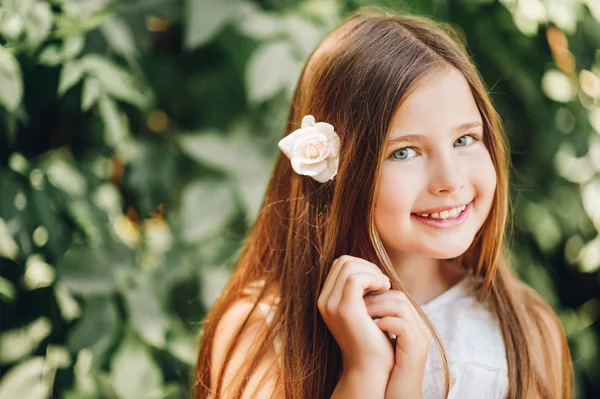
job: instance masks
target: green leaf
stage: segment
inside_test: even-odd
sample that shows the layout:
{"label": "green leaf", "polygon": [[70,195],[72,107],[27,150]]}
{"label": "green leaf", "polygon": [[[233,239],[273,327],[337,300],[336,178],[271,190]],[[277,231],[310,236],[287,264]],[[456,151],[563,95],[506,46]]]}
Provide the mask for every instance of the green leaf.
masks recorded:
{"label": "green leaf", "polygon": [[14,113],[16,110],[22,99],[23,93],[23,85],[21,69],[16,59],[10,51],[0,45],[0,105],[4,106],[9,112]]}
{"label": "green leaf", "polygon": [[111,96],[122,101],[129,103],[143,110],[148,104],[149,100],[149,96],[141,91],[133,77],[122,68],[106,58],[94,54],[82,57],[81,62],[87,73],[97,78],[105,92]]}
{"label": "green leaf", "polygon": [[16,290],[13,284],[8,280],[1,276],[0,277],[0,300],[8,303],[12,303],[16,297]]}
{"label": "green leaf", "polygon": [[30,43],[37,46],[45,40],[48,36],[52,27],[53,14],[50,5],[45,2],[36,2],[30,10],[25,19],[25,28],[27,32],[27,37]]}
{"label": "green leaf", "polygon": [[57,266],[57,270],[58,278],[62,284],[72,292],[83,295],[88,295],[111,294],[116,288],[116,282],[114,276],[114,270],[115,266],[109,257],[99,249],[95,250],[89,248],[81,247],[82,248],[71,249],[67,251],[62,260]]}
{"label": "green leaf", "polygon": [[150,344],[158,348],[165,347],[165,337],[167,329],[167,319],[157,294],[157,284],[152,280],[152,276],[148,274],[141,274],[136,280],[136,284],[132,287],[128,287],[123,291],[132,325],[140,337]]}
{"label": "green leaf", "polygon": [[101,118],[104,124],[105,132],[105,139],[107,144],[113,148],[121,146],[125,141],[129,135],[128,125],[127,124],[125,115],[122,114],[113,100],[106,96],[101,96],[99,103],[99,110]]}
{"label": "green leaf", "polygon": [[84,67],[80,61],[68,61],[62,68],[59,80],[58,95],[61,96],[72,87],[80,81],[83,76],[84,71]]}
{"label": "green leaf", "polygon": [[119,331],[119,326],[120,320],[116,306],[111,298],[107,297],[94,297],[86,300],[82,316],[70,331],[67,340],[67,347],[73,352],[77,352],[85,348],[90,350],[96,355],[102,354],[111,347]]}
{"label": "green leaf", "polygon": [[255,103],[259,103],[269,99],[275,95],[282,89],[288,86],[291,78],[290,69],[296,70],[296,60],[295,62],[289,43],[280,41],[271,43],[264,45],[254,52],[248,63],[246,74],[246,82],[248,93],[249,101]]}
{"label": "green leaf", "polygon": [[86,111],[90,109],[99,99],[101,95],[101,87],[100,83],[97,78],[91,77],[87,77],[84,82],[82,98],[81,107],[82,111]]}
{"label": "green leaf", "polygon": [[167,342],[167,350],[174,356],[185,363],[190,366],[194,366],[196,362],[196,354],[199,343],[195,337],[195,335],[186,330],[186,328],[176,319],[172,319],[170,322],[170,331]]}
{"label": "green leaf", "polygon": [[84,47],[85,43],[85,37],[82,35],[76,35],[66,38],[63,44],[62,53],[64,59],[69,60],[74,58],[80,54]]}
{"label": "green leaf", "polygon": [[229,171],[234,167],[239,156],[239,149],[235,145],[235,140],[231,139],[216,131],[206,131],[204,132],[179,135],[178,140],[182,150],[193,158],[205,164],[219,168],[225,171]]}
{"label": "green leaf", "polygon": [[80,54],[83,49],[86,41],[82,35],[75,35],[64,40],[62,47],[55,45],[48,45],[42,52],[39,57],[39,62],[44,65],[55,66],[73,59]]}
{"label": "green leaf", "polygon": [[60,282],[56,282],[53,286],[54,291],[57,303],[62,317],[65,321],[69,322],[73,320],[81,315],[81,308],[79,304],[71,294],[69,290]]}
{"label": "green leaf", "polygon": [[[202,163],[217,167],[229,173],[236,181],[235,186],[240,192],[248,211],[248,217],[251,221],[259,210],[271,167],[272,161],[260,155],[260,150],[251,138],[240,135],[225,137],[221,134],[209,131],[197,134],[189,134],[181,135],[178,139],[183,151]],[[244,163],[239,162],[240,154],[244,154]]]}
{"label": "green leaf", "polygon": [[37,348],[44,339],[50,334],[52,328],[49,318],[42,316],[29,324],[19,328],[3,331],[0,335],[0,364],[5,364],[12,363],[23,358],[28,355]]}
{"label": "green leaf", "polygon": [[47,45],[44,49],[39,56],[38,62],[43,65],[52,66],[56,66],[62,63],[63,58],[61,51],[57,45]]}
{"label": "green leaf", "polygon": [[112,50],[130,60],[137,56],[137,48],[133,34],[130,28],[125,21],[120,18],[115,16],[104,23],[101,27],[102,32]]}
{"label": "green leaf", "polygon": [[9,369],[2,377],[0,384],[0,399],[31,398],[48,398],[48,391],[43,382],[42,376],[44,372],[44,357],[34,357]]}
{"label": "green leaf", "polygon": [[192,50],[206,43],[219,31],[221,27],[231,19],[238,5],[238,1],[228,0],[217,1],[211,0],[186,0],[185,4],[186,10],[184,14],[186,16],[185,25],[185,49]]}
{"label": "green leaf", "polygon": [[133,333],[128,332],[111,361],[110,376],[115,391],[119,394],[121,398],[158,398],[162,397],[163,387],[163,377],[159,368],[144,345],[135,337]]}
{"label": "green leaf", "polygon": [[0,217],[0,256],[7,258],[7,259],[16,260],[20,252],[19,248],[14,240],[10,231],[7,225],[4,220]]}
{"label": "green leaf", "polygon": [[280,24],[276,16],[269,13],[262,11],[259,6],[252,3],[243,3],[243,7],[240,7],[242,15],[236,23],[237,29],[243,34],[251,38],[259,40],[264,40],[272,37],[279,33],[280,29]]}
{"label": "green leaf", "polygon": [[184,239],[190,242],[196,242],[201,240],[212,234],[218,234],[232,215],[236,208],[236,206],[232,192],[225,181],[197,181],[188,185],[184,190],[182,197],[182,204],[180,218]]}

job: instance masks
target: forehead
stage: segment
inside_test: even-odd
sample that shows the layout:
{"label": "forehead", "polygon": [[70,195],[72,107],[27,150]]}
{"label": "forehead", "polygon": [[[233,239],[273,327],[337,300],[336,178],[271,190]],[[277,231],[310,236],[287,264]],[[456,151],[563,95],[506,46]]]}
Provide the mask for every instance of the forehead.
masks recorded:
{"label": "forehead", "polygon": [[440,72],[424,77],[415,87],[402,102],[391,123],[389,140],[408,134],[424,134],[430,136],[444,135],[450,133],[454,128],[467,122],[476,121],[481,121],[481,117],[467,81],[460,71],[452,67]]}

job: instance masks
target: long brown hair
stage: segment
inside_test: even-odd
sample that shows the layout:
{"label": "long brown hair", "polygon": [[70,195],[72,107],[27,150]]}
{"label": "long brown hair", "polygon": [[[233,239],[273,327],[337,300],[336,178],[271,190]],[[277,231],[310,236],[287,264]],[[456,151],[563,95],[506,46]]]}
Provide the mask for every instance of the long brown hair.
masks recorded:
{"label": "long brown hair", "polygon": [[[211,370],[219,374],[217,387],[210,387],[210,364],[212,343],[219,318],[242,296],[245,288],[258,281],[265,283],[252,299],[254,306],[275,291],[280,300],[271,321],[256,338],[256,349],[246,357],[235,392],[241,394],[253,369],[276,337],[282,340],[281,376],[285,398],[329,398],[341,375],[342,357],[338,346],[323,321],[317,308],[317,300],[334,259],[345,254],[357,256],[380,265],[395,289],[405,290],[388,258],[375,228],[373,213],[378,177],[391,120],[402,102],[423,78],[450,67],[458,68],[468,82],[484,123],[485,141],[497,174],[497,185],[492,209],[469,249],[455,261],[467,266],[480,283],[477,287],[477,299],[489,304],[499,321],[505,343],[509,378],[509,398],[542,397],[570,397],[571,373],[570,355],[561,325],[552,309],[514,275],[504,254],[510,211],[508,178],[510,166],[508,146],[500,120],[460,37],[448,26],[425,17],[384,13],[364,9],[355,13],[324,39],[307,61],[294,94],[284,136],[297,129],[303,116],[310,114],[333,125],[341,140],[339,171],[335,179],[323,184],[295,173],[283,153],[278,155],[260,212],[244,243],[237,265],[226,286],[205,319],[194,379],[194,398],[206,398],[209,392],[218,398],[223,384],[223,372],[235,349],[235,344],[228,350],[222,370]],[[449,388],[448,363],[442,343],[425,314],[417,307],[432,331],[444,363],[446,396]],[[557,347],[546,329],[560,330],[561,358],[553,358],[551,347]],[[538,362],[549,368],[549,373],[540,372]],[[535,345],[547,347],[546,351],[534,351]],[[550,376],[560,376],[562,381],[549,381]],[[543,354],[549,353],[545,359],[537,359]],[[555,326],[544,326],[550,320]]]}

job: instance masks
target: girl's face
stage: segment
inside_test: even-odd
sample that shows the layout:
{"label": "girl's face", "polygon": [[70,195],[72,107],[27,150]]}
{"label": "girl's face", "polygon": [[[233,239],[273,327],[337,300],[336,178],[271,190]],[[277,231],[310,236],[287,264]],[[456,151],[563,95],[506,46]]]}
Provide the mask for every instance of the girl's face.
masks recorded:
{"label": "girl's face", "polygon": [[405,100],[392,120],[390,133],[384,156],[375,207],[375,222],[377,230],[392,260],[401,259],[403,254],[416,253],[438,259],[447,259],[459,256],[468,249],[491,209],[496,183],[496,175],[490,155],[482,140],[484,132],[481,117],[466,79],[457,69],[453,68],[427,77]]}

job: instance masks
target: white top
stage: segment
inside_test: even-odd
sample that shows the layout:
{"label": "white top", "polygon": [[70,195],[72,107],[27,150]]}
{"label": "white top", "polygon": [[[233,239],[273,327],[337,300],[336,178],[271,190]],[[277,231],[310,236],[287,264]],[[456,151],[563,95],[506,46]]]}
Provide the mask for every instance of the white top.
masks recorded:
{"label": "white top", "polygon": [[[508,392],[508,370],[504,343],[499,324],[493,314],[475,298],[473,287],[475,281],[468,274],[452,287],[421,307],[434,326],[443,343],[449,363],[451,380],[448,399],[505,399]],[[437,345],[432,341],[425,369],[422,391],[424,399],[442,399],[444,392],[444,371]],[[260,307],[266,316],[267,323],[272,319],[272,303],[260,303]],[[277,339],[275,343],[276,350],[281,350],[282,342]],[[275,303],[279,302],[277,297]]]}
{"label": "white top", "polygon": [[[421,307],[436,329],[446,351],[451,379],[448,399],[505,399],[508,392],[508,370],[504,342],[499,324],[493,314],[475,298],[473,289],[474,281],[472,277],[467,275],[452,287]],[[444,372],[440,355],[436,343],[432,341],[425,370],[422,390],[424,399],[438,399],[443,397],[444,389]]]}

